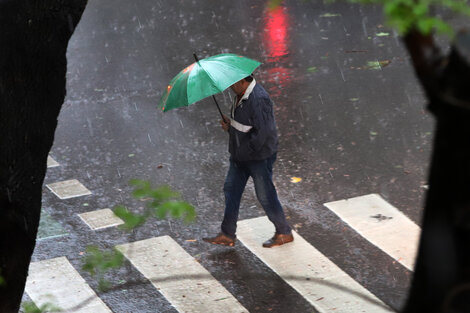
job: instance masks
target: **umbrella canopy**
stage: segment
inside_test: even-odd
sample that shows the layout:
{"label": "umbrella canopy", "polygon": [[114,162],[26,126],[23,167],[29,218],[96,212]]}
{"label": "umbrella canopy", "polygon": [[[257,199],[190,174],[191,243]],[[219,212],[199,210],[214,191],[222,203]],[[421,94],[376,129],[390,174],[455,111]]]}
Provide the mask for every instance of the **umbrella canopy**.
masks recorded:
{"label": "umbrella canopy", "polygon": [[187,67],[172,79],[160,101],[159,107],[165,111],[184,106],[188,106],[200,100],[223,91],[236,82],[250,75],[261,63],[251,59],[235,54],[220,54],[199,60]]}

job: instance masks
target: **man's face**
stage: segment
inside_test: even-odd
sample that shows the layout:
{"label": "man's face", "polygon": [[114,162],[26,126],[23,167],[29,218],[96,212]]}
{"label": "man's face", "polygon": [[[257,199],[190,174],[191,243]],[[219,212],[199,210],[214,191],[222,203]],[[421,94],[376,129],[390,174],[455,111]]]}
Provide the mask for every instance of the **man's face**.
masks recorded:
{"label": "man's face", "polygon": [[230,86],[230,87],[234,93],[238,95],[242,93],[244,90],[244,79],[243,79],[239,81]]}

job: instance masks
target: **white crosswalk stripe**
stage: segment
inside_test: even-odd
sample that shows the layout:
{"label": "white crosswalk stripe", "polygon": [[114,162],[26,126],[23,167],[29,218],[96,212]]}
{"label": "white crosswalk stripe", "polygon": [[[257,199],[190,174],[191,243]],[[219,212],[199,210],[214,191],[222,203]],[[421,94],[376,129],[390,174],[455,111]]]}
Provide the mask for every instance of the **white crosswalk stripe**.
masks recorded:
{"label": "white crosswalk stripe", "polygon": [[340,313],[363,312],[372,313],[393,312],[390,308],[354,280],[306,241],[301,236],[294,232],[294,242],[271,249],[263,248],[261,243],[274,234],[274,227],[265,216],[238,222],[238,239],[261,260],[305,298],[320,312],[333,312]]}
{"label": "white crosswalk stripe", "polygon": [[397,209],[376,194],[372,194],[323,204],[332,211],[361,235],[373,244],[381,249],[410,270],[413,270],[420,234],[420,227],[418,226]]}
{"label": "white crosswalk stripe", "polygon": [[85,186],[76,179],[70,179],[72,180],[63,181],[50,184],[46,185],[48,189],[52,191],[56,196],[63,200],[66,199],[93,194]]}
{"label": "white crosswalk stripe", "polygon": [[[344,313],[356,312],[375,313],[394,312],[388,306],[352,278],[294,231],[294,243],[270,249],[262,248],[262,242],[274,234],[274,227],[266,217],[238,221],[238,238],[251,252],[294,289],[321,313],[331,312]],[[116,246],[130,261],[152,284],[179,312],[222,312],[227,313],[249,312],[211,274],[169,236],[162,236]],[[420,228],[399,211],[376,194],[327,203],[325,205],[365,238],[410,269],[412,269]],[[54,259],[31,263],[26,291],[32,300],[39,306],[45,303],[51,303],[63,309],[68,309],[86,302],[77,312],[112,312],[86,283],[65,257]]]}
{"label": "white crosswalk stripe", "polygon": [[49,155],[47,159],[47,168],[51,168],[60,166],[60,164],[56,161]]}
{"label": "white crosswalk stripe", "polygon": [[125,222],[115,215],[111,209],[106,208],[104,209],[98,210],[82,213],[77,215],[93,230],[97,230],[101,229],[121,225]]}
{"label": "white crosswalk stripe", "polygon": [[53,259],[30,263],[29,274],[26,284],[25,291],[38,307],[46,304],[50,304],[64,311],[70,310],[76,313],[108,313],[112,312],[87,284],[85,281],[69,262],[65,256]]}
{"label": "white crosswalk stripe", "polygon": [[204,313],[221,313],[219,312],[232,313],[248,312],[214,277],[169,236],[158,237],[118,246],[117,247],[130,261],[161,293],[179,312]]}

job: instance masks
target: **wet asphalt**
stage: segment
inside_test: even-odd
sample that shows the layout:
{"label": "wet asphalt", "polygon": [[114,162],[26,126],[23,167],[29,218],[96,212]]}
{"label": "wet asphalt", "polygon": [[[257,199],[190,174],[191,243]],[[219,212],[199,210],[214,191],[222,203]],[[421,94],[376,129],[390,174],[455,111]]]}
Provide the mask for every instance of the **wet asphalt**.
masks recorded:
{"label": "wet asphalt", "polygon": [[[432,142],[433,119],[425,110],[425,99],[412,71],[407,54],[397,34],[384,25],[381,9],[341,3],[328,5],[318,1],[285,1],[281,8],[269,12],[266,1],[201,1],[161,0],[157,1],[91,0],[70,43],[68,51],[67,96],[61,112],[51,155],[62,166],[48,169],[45,184],[76,178],[92,191],[92,195],[62,201],[44,187],[43,210],[59,223],[67,234],[39,240],[32,261],[66,256],[91,287],[97,289],[97,282],[81,269],[84,248],[91,244],[107,247],[157,236],[169,235],[194,257],[251,312],[317,312],[308,302],[240,244],[234,248],[215,247],[200,241],[201,236],[217,234],[223,212],[223,183],[228,166],[227,135],[220,129],[218,113],[210,97],[190,107],[163,113],[157,109],[159,99],[172,77],[192,62],[194,51],[200,58],[227,52],[240,54],[264,62],[253,74],[272,96],[280,137],[280,144],[274,177],[279,196],[291,224],[296,231],[348,274],[391,307],[398,310],[404,302],[412,273],[364,239],[323,205],[327,202],[373,193],[377,193],[419,225],[421,216]],[[152,220],[130,234],[116,228],[91,231],[76,214],[123,204],[135,211],[143,210],[143,203],[132,199],[128,182],[132,178],[147,179],[156,185],[167,184],[182,193],[185,199],[197,208],[197,221],[190,225],[174,220]],[[110,272],[108,278],[122,287],[99,295],[114,312],[177,312],[132,266]],[[250,181],[242,200],[240,220],[263,215]],[[216,97],[227,113],[232,95],[228,91]],[[297,184],[290,181],[292,177],[302,178]]]}

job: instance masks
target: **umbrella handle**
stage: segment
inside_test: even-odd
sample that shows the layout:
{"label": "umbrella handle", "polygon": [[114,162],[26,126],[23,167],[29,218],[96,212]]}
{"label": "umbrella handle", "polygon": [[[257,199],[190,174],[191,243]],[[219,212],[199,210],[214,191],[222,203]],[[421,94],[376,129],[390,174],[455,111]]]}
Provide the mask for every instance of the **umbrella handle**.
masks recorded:
{"label": "umbrella handle", "polygon": [[[212,97],[214,101],[221,116],[222,120],[226,123],[227,123],[226,119],[225,119],[219,106],[214,95]],[[197,63],[199,64],[199,59],[196,54],[197,53],[193,53],[193,55]]]}

